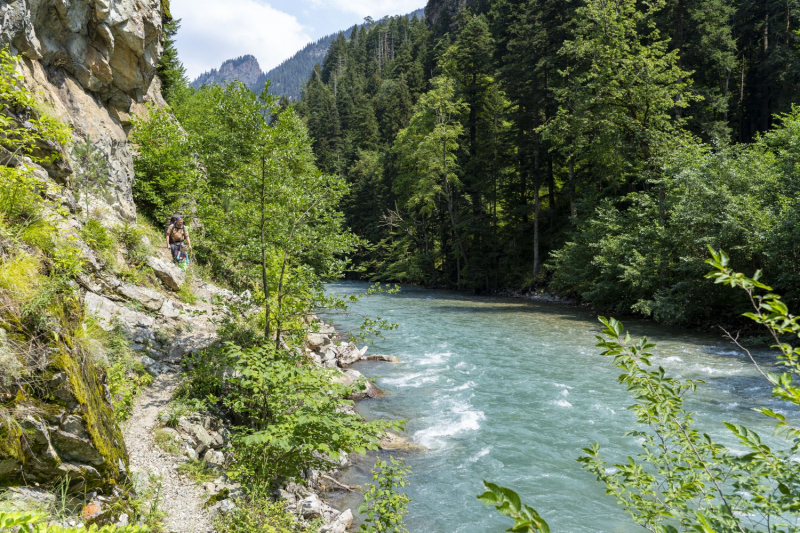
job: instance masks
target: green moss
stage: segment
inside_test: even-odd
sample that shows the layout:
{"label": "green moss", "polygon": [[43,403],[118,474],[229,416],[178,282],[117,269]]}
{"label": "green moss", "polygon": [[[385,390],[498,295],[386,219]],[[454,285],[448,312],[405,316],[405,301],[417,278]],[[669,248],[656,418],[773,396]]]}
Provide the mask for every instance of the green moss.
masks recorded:
{"label": "green moss", "polygon": [[89,362],[82,364],[67,352],[66,347],[63,347],[54,365],[66,373],[73,393],[81,408],[81,414],[89,435],[93,444],[98,451],[106,460],[105,464],[99,469],[104,478],[111,484],[115,484],[121,477],[120,464],[128,468],[128,459],[121,431],[117,423],[112,409],[105,401],[105,392],[100,380],[98,370]]}

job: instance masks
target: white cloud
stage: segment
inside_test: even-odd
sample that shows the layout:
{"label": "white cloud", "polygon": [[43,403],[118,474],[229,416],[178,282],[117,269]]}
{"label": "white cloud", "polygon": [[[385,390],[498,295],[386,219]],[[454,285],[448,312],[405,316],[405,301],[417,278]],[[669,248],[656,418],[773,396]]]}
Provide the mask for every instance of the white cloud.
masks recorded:
{"label": "white cloud", "polygon": [[410,13],[424,6],[428,2],[425,0],[313,0],[318,4],[334,6],[342,11],[353,13],[361,17],[371,16],[377,19],[389,15],[401,15]]}
{"label": "white cloud", "polygon": [[186,67],[189,78],[193,79],[203,72],[218,67],[225,60],[252,53],[258,60],[263,71],[267,71],[293,55],[312,39],[295,17],[254,0],[171,0],[171,10],[174,17],[181,19],[181,28],[176,39],[181,59]]}

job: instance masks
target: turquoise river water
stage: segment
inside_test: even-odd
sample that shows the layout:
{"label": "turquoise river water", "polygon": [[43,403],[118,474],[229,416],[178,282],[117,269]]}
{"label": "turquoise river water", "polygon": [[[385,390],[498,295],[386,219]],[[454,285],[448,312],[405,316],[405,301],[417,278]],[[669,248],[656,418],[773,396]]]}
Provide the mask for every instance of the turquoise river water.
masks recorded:
{"label": "turquoise river water", "polygon": [[[359,363],[355,368],[377,380],[377,385],[389,393],[387,398],[360,402],[358,410],[370,418],[408,419],[406,437],[429,450],[403,456],[413,471],[407,493],[412,499],[406,524],[411,533],[479,533],[504,531],[510,523],[476,500],[484,479],[512,487],[544,516],[554,531],[571,533],[588,532],[615,533],[644,531],[633,525],[599,483],[575,461],[584,447],[598,441],[612,460],[636,452],[637,446],[623,434],[634,426],[632,414],[625,408],[633,402],[616,379],[619,372],[595,347],[599,326],[593,313],[578,307],[500,298],[476,297],[460,293],[404,287],[398,294],[369,296],[353,306],[350,315],[327,315],[342,332],[362,322],[359,315],[380,316],[400,326],[370,347],[369,353],[397,355],[402,364]],[[696,413],[700,428],[732,445],[721,420],[742,422],[768,433],[764,420],[750,409],[764,404],[779,410],[764,382],[744,354],[718,335],[702,335],[632,319],[625,324],[636,335],[646,335],[658,343],[656,362],[676,377],[702,379],[708,383],[693,396],[688,406]],[[343,282],[329,285],[331,293],[348,294],[365,291],[367,284]],[[364,479],[364,467],[349,471],[347,481],[361,483]]]}

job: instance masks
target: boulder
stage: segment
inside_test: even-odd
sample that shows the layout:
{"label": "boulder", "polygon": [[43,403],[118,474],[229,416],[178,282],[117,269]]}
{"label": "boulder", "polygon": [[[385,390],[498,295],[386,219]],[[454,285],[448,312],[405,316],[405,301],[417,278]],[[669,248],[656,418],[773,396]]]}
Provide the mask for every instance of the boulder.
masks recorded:
{"label": "boulder", "polygon": [[319,531],[321,533],[345,533],[351,526],[353,522],[353,515],[351,510],[349,508],[343,512],[332,522],[321,527]]}
{"label": "boulder", "polygon": [[336,357],[340,366],[346,366],[351,365],[360,360],[365,353],[367,348],[361,350],[353,343],[342,343],[340,347],[337,348],[336,353]]}
{"label": "boulder", "polygon": [[311,519],[323,517],[324,509],[325,506],[316,494],[311,494],[297,503],[297,513],[305,519]]}
{"label": "boulder", "polygon": [[203,461],[210,466],[220,468],[224,468],[226,464],[226,460],[224,454],[220,451],[211,449],[207,451],[203,457]]}
{"label": "boulder", "polygon": [[329,336],[325,334],[312,332],[307,335],[307,343],[310,348],[315,351],[318,351],[322,348],[331,344],[331,340]]}
{"label": "boulder", "polygon": [[146,308],[153,311],[160,311],[165,302],[165,298],[157,292],[151,289],[129,284],[123,284],[116,289],[118,293],[128,299],[139,303]]}
{"label": "boulder", "polygon": [[203,426],[198,424],[193,423],[184,418],[182,418],[179,423],[179,429],[194,439],[197,444],[195,450],[199,456],[214,446],[215,441]]}
{"label": "boulder", "polygon": [[95,316],[104,330],[109,331],[113,330],[118,323],[130,330],[137,328],[148,329],[154,328],[156,322],[154,318],[142,313],[134,311],[119,305],[107,298],[87,291],[84,299],[85,307],[87,312]]}
{"label": "boulder", "polygon": [[166,288],[174,291],[178,291],[185,281],[186,277],[185,273],[182,269],[159,258],[155,257],[149,257],[146,264],[153,270],[156,276]]}
{"label": "boulder", "polygon": [[61,459],[76,463],[89,464],[95,466],[100,466],[105,463],[105,459],[97,450],[90,441],[59,429],[55,431],[51,432],[50,438]]}
{"label": "boulder", "polygon": [[180,317],[181,313],[180,311],[171,300],[165,299],[163,304],[158,313],[165,318],[172,319]]}

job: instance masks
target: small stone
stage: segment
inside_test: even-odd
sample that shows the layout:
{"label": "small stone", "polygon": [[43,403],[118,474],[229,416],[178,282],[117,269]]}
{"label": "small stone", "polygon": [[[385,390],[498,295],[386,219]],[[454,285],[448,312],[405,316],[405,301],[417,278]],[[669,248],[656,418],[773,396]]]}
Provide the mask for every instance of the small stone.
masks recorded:
{"label": "small stone", "polygon": [[129,526],[130,522],[129,516],[127,514],[123,513],[124,514],[121,514],[116,524],[117,527],[125,527]]}
{"label": "small stone", "polygon": [[224,454],[221,452],[214,449],[207,451],[203,457],[203,461],[213,467],[224,468],[226,462]]}

